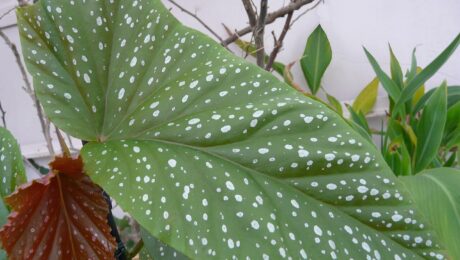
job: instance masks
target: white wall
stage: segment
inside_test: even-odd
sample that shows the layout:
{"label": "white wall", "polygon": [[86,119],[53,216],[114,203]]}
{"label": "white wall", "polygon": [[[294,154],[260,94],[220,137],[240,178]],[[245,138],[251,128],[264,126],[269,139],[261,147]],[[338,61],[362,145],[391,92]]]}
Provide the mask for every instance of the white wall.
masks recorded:
{"label": "white wall", "polygon": [[[460,31],[460,0],[325,0],[322,4],[299,20],[288,34],[284,48],[278,59],[286,63],[297,60],[302,54],[306,40],[310,32],[320,23],[328,35],[333,49],[333,59],[323,81],[324,87],[341,101],[350,101],[357,95],[362,87],[373,78],[374,74],[363,53],[362,45],[369,49],[386,69],[389,67],[388,43],[390,42],[404,69],[410,65],[410,58],[413,47],[417,47],[417,56],[421,67],[426,66]],[[43,141],[35,111],[29,98],[21,88],[23,84],[13,56],[0,38],[0,99],[7,111],[8,126],[18,138],[26,153],[34,157],[38,148],[43,148]],[[234,29],[245,27],[248,22],[240,0],[175,0],[189,10],[194,12],[223,37],[226,35],[221,22]],[[460,85],[460,51],[459,49],[443,68],[427,85],[432,88],[445,79],[451,85]],[[171,5],[167,0],[163,0],[178,18],[186,24],[206,33],[205,29],[192,18]],[[284,21],[280,21],[268,27],[266,38],[268,49],[272,44],[271,30],[279,33]],[[0,13],[17,3],[13,0],[1,0],[0,5]],[[269,0],[271,11],[289,2],[288,0]],[[16,26],[5,30],[14,42],[18,42]],[[298,64],[294,69],[296,81],[305,84]],[[0,27],[14,23],[14,14],[0,21]],[[384,93],[380,92],[383,100]],[[379,108],[384,108],[382,103]]]}

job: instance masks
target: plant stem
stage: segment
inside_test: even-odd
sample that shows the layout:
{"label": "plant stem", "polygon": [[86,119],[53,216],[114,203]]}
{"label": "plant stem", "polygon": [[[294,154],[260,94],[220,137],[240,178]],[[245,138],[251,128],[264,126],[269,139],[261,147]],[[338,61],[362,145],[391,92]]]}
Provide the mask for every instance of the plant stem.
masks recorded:
{"label": "plant stem", "polygon": [[103,195],[106,200],[109,207],[109,212],[107,216],[109,227],[110,225],[112,237],[115,237],[117,244],[117,248],[115,252],[115,258],[118,260],[128,260],[127,253],[127,251],[122,241],[117,228],[115,220],[112,214],[112,208],[111,199],[108,194],[107,194],[104,190]]}
{"label": "plant stem", "polygon": [[[110,196],[104,191],[103,190],[103,195],[108,205],[109,209],[107,217],[108,223],[111,229],[111,234],[116,240],[117,244],[117,248],[115,252],[115,258],[118,260],[128,260],[126,247],[124,245],[122,241],[116,225],[116,223],[112,213],[112,205]],[[89,142],[82,140],[82,144],[83,146],[87,143]]]}
{"label": "plant stem", "polygon": [[131,259],[133,258],[140,252],[144,245],[143,239],[141,238],[135,245],[132,250],[128,253],[128,258]]}
{"label": "plant stem", "polygon": [[261,3],[259,15],[256,26],[253,33],[255,41],[255,45],[257,50],[256,54],[257,64],[259,67],[264,68],[265,66],[265,58],[264,39],[264,35],[268,5],[268,0],[261,0]]}

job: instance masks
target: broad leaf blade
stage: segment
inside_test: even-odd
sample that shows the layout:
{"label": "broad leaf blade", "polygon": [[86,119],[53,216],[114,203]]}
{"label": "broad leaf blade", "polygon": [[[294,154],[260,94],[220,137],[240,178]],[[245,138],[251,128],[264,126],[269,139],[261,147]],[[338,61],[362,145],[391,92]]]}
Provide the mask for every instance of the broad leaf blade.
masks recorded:
{"label": "broad leaf blade", "polygon": [[110,232],[110,228],[107,222],[108,206],[102,194],[102,190],[92,182],[82,172],[82,160],[76,160],[57,158],[53,163],[53,172],[39,179],[21,186],[11,195],[5,201],[13,208],[7,222],[0,230],[0,238],[3,246],[8,253],[9,259],[108,259],[113,258],[116,243]]}
{"label": "broad leaf blade", "polygon": [[[78,50],[78,55],[104,62],[98,66],[90,62],[93,74],[102,76],[108,85],[92,86],[91,93],[79,85],[80,79],[61,88],[71,87],[78,99],[99,100],[104,110],[96,109],[97,118],[73,113],[76,104],[66,105],[57,116],[54,112],[63,93],[42,88],[39,96],[54,122],[79,137],[108,142],[86,144],[82,152],[88,174],[115,198],[122,208],[126,210],[155,237],[189,257],[203,259],[214,255],[219,258],[263,258],[264,254],[278,257],[307,258],[323,258],[323,252],[332,257],[361,259],[369,256],[386,258],[438,254],[441,249],[375,148],[356,133],[339,117],[324,105],[300,94],[267,72],[232,55],[207,37],[180,25],[158,1],[137,1],[125,5],[121,0],[85,3],[49,0],[21,10],[20,23],[22,30],[33,31],[30,38],[23,32],[27,61],[36,82],[60,79],[42,68],[34,65],[37,60],[30,49],[36,49],[39,41],[35,39],[37,32],[47,37],[42,27],[56,35],[47,46],[58,46],[68,51],[73,47],[66,35],[70,33],[76,43],[85,41]],[[39,58],[45,57],[48,64],[59,67],[62,60],[73,61],[63,53],[42,47]],[[79,132],[87,120],[95,120],[96,131]],[[71,32],[80,19],[79,35],[92,35],[90,39],[82,39]],[[413,242],[414,234],[432,243],[420,245]],[[50,16],[63,27],[55,32],[55,25]],[[97,56],[110,55],[110,61]],[[106,54],[106,46],[111,46],[110,54]],[[98,55],[88,56],[93,49]],[[36,16],[42,17],[38,24]],[[92,18],[95,24],[87,23]]]}
{"label": "broad leaf blade", "polygon": [[423,110],[422,115],[416,129],[417,142],[415,162],[415,172],[419,172],[427,167],[437,155],[442,140],[447,114],[447,89],[445,83],[435,91],[428,101],[426,106]]}
{"label": "broad leaf blade", "polygon": [[458,242],[458,235],[460,232],[460,196],[458,186],[460,182],[460,171],[450,168],[439,168],[424,171],[414,176],[406,177],[402,177],[401,179],[410,192],[415,202],[425,216],[430,222],[435,229],[446,246],[451,259],[460,259],[460,245]]}
{"label": "broad leaf blade", "polygon": [[0,190],[0,194],[2,198],[8,195],[15,190],[16,186],[21,184],[25,182],[26,180],[25,170],[22,159],[22,155],[20,151],[18,143],[8,130],[0,127]]}
{"label": "broad leaf blade", "polygon": [[434,75],[447,60],[453,54],[460,43],[460,34],[458,34],[454,40],[450,43],[442,53],[425,68],[413,78],[403,90],[401,93],[400,97],[397,101],[395,105],[395,111],[403,104],[412,97],[417,90],[430,78]]}
{"label": "broad leaf blade", "polygon": [[309,37],[305,48],[303,56],[300,61],[303,73],[310,89],[312,94],[316,94],[319,89],[321,85],[321,80],[324,74],[332,59],[332,52],[330,44],[326,34],[320,25],[319,24]]}
{"label": "broad leaf blade", "polygon": [[358,96],[354,101],[352,106],[355,112],[360,112],[364,115],[367,115],[373,108],[375,104],[377,98],[379,82],[378,78],[376,77],[362,90]]}

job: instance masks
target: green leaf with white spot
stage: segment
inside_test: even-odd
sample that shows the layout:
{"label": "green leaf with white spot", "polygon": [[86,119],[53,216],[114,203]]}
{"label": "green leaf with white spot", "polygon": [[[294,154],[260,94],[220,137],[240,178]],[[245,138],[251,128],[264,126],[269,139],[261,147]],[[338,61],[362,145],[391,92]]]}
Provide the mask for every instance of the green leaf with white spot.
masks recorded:
{"label": "green leaf with white spot", "polygon": [[[9,211],[4,203],[3,198],[13,192],[17,186],[25,182],[26,178],[25,171],[22,158],[17,141],[7,129],[0,127],[0,197],[1,195],[0,204],[0,226],[2,226],[6,223]],[[6,259],[6,252],[0,248],[0,259]]]}
{"label": "green leaf with white spot", "polygon": [[4,128],[0,128],[0,194],[2,198],[8,195],[14,191],[17,185],[24,183],[26,180],[25,169],[23,163],[22,156],[18,144],[16,140],[9,131]]}
{"label": "green leaf with white spot", "polygon": [[189,258],[165,244],[160,241],[149,233],[148,231],[141,227],[140,233],[143,240],[145,252],[144,253],[146,259],[160,259],[167,260],[171,259],[180,260],[188,260]]}
{"label": "green leaf with white spot", "polygon": [[460,245],[458,241],[460,230],[460,195],[458,185],[460,182],[460,171],[452,168],[437,168],[424,171],[414,176],[401,177],[401,179],[410,192],[415,202],[433,226],[448,249],[448,253],[451,259],[460,259]]}
{"label": "green leaf with white spot", "polygon": [[[297,92],[267,72],[231,54],[204,35],[181,25],[158,0],[127,1],[74,1],[42,0],[35,5],[20,9],[18,18],[25,59],[36,84],[37,94],[47,114],[56,125],[78,138],[94,141],[84,146],[82,154],[87,174],[101,186],[154,237],[188,257],[196,259],[217,258],[308,258],[371,258],[394,259],[422,256],[441,256],[442,250],[408,198],[407,194],[373,146],[365,140],[327,106]],[[415,243],[414,237],[423,237],[423,243]]]}

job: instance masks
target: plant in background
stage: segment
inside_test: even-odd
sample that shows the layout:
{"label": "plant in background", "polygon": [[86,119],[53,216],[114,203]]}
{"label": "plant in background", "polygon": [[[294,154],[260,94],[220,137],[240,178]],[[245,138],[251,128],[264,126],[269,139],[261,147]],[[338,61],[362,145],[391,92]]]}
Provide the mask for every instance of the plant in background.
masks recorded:
{"label": "plant in background", "polygon": [[396,175],[413,175],[427,168],[446,167],[452,167],[458,163],[457,158],[458,146],[460,142],[460,86],[447,86],[445,82],[439,87],[431,90],[425,94],[425,83],[447,60],[454,51],[460,42],[460,34],[435,60],[424,69],[418,68],[414,50],[411,67],[404,76],[398,61],[390,47],[391,67],[391,76],[387,75],[380,67],[370,53],[366,51],[369,60],[389,97],[390,103],[387,121],[387,129],[382,132],[382,143],[381,150],[387,162]]}
{"label": "plant in background", "polygon": [[[145,248],[141,255],[202,259],[211,258],[353,258],[400,259],[405,258],[459,256],[446,236],[460,233],[441,233],[443,223],[425,222],[407,192],[416,193],[409,183],[419,179],[401,180],[395,177],[375,147],[358,134],[339,116],[322,103],[300,94],[265,71],[231,54],[207,37],[180,24],[158,0],[81,2],[75,1],[41,0],[37,4],[19,9],[18,18],[24,57],[34,80],[36,94],[50,120],[61,129],[75,137],[89,141],[83,148],[78,159],[71,159],[67,153],[50,164],[52,171],[42,179],[20,187],[5,200],[11,207],[12,213],[0,233],[3,247],[11,258],[40,258],[57,257],[62,259],[111,258],[115,249],[114,239],[110,237],[106,216],[109,210],[102,198],[102,187],[141,225],[141,234]],[[0,151],[2,175],[1,191],[9,194],[23,176],[19,154],[10,135],[3,131]],[[442,182],[458,178],[458,172],[437,168],[437,174],[448,176]],[[432,187],[441,197],[443,190]],[[415,177],[433,174],[429,172]]]}

